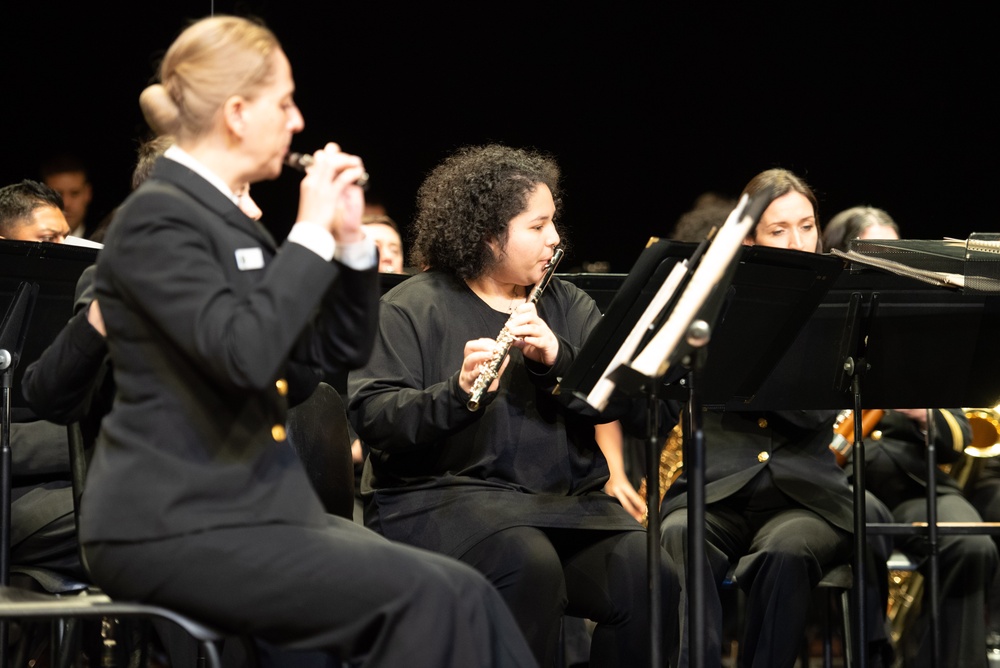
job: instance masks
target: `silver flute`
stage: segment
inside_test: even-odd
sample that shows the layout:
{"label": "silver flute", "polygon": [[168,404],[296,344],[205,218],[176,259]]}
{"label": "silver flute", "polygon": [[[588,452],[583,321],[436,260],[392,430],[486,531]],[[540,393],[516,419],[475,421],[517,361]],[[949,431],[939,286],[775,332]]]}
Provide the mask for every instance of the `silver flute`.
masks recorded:
{"label": "silver flute", "polygon": [[[468,410],[474,411],[478,410],[483,395],[498,374],[514,340],[508,325],[515,314],[511,314],[496,340],[492,355],[489,361],[480,365],[479,370],[479,375],[474,382],[467,404]],[[543,277],[534,287],[526,299],[526,303],[535,304],[547,286],[564,254],[564,249],[556,248],[551,259],[546,266],[546,271]]]}
{"label": "silver flute", "polygon": [[[312,155],[295,152],[289,152],[286,156],[284,162],[285,165],[303,173],[314,161]],[[366,190],[369,180],[369,174],[365,171],[357,180],[354,184]]]}

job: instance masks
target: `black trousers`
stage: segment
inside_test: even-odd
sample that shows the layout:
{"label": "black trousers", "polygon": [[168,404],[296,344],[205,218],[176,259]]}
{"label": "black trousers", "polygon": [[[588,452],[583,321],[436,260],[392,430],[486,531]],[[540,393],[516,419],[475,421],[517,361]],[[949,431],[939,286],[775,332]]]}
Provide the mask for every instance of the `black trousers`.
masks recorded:
{"label": "black trousers", "polygon": [[[988,592],[1000,562],[996,545],[992,537],[985,534],[972,535],[943,535],[938,537],[939,609],[940,666],[982,667],[986,665],[986,609]],[[920,614],[901,639],[899,651],[907,668],[931,665],[929,623],[926,595]],[[966,498],[957,494],[942,494],[937,497],[938,522],[981,522],[981,516]],[[894,521],[906,523],[926,520],[927,512],[926,497],[922,496],[902,502],[893,509]],[[912,557],[920,558],[928,552],[924,536],[899,536],[896,547]]]}
{"label": "black trousers", "polygon": [[278,524],[234,527],[140,543],[101,543],[84,545],[84,553],[95,580],[110,596],[162,605],[237,634],[250,635],[289,649],[323,649],[344,660],[363,661],[364,665],[467,668],[473,666],[532,666],[536,664],[512,616],[497,592],[479,573],[456,560],[390,541],[346,519],[330,516],[326,528],[311,528]]}
{"label": "black trousers", "polygon": [[[749,510],[743,500],[728,500],[706,506],[706,579],[704,583],[706,619],[705,658],[707,666],[721,665],[723,610],[719,588],[732,563],[736,563],[735,574],[747,596],[746,621],[743,643],[744,665],[771,668],[792,667],[796,661],[806,626],[813,589],[827,568],[850,558],[851,536],[808,509],[790,505],[769,507],[760,511]],[[687,546],[687,508],[668,514],[661,527],[662,545],[681,567],[681,582],[685,582]],[[686,600],[684,596],[679,666],[689,665]]]}
{"label": "black trousers", "polygon": [[[480,542],[462,556],[461,560],[481,571],[497,588],[511,609],[540,664],[546,668],[555,665],[561,620],[564,614],[589,619],[597,623],[591,642],[590,666],[594,668],[610,666],[635,667],[650,666],[649,594],[645,531],[614,532],[589,530],[549,529],[524,526],[505,529]],[[677,643],[679,590],[677,571],[668,555],[661,550],[660,562],[663,656],[667,657],[674,652]]]}

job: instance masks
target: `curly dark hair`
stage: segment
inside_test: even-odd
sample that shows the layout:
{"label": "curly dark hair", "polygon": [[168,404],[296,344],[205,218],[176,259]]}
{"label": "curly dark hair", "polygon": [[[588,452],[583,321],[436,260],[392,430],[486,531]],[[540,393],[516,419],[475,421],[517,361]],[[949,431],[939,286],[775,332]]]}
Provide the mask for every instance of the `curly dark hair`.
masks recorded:
{"label": "curly dark hair", "polygon": [[501,248],[506,247],[509,234],[508,222],[524,211],[529,197],[542,182],[550,189],[558,212],[561,202],[559,184],[560,170],[553,158],[537,151],[492,144],[460,148],[432,170],[418,190],[411,258],[416,266],[449,272],[464,280],[474,279],[488,273],[499,261],[487,243],[497,239]]}

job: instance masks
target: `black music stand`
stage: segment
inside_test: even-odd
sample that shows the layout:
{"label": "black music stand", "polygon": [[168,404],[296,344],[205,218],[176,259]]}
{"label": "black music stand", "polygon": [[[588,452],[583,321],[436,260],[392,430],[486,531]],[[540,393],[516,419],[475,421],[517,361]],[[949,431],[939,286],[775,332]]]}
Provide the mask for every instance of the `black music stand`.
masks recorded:
{"label": "black music stand", "polygon": [[[629,338],[670,273],[683,261],[691,260],[696,250],[696,244],[670,242],[653,238],[643,251],[615,295],[601,320],[582,347],[577,360],[560,382],[560,391],[570,392],[584,401],[594,401],[589,396]],[[638,386],[631,388],[630,394],[645,393],[649,406],[646,429],[647,511],[647,571],[649,587],[651,662],[653,666],[662,665],[659,554],[658,474],[659,458],[658,419],[656,381],[636,374]]]}
{"label": "black music stand", "polygon": [[[9,585],[12,466],[12,455],[9,438],[11,421],[31,415],[20,392],[20,378],[28,364],[36,359],[55,337],[71,316],[77,281],[84,269],[96,261],[97,249],[55,244],[0,239],[0,305],[9,304],[0,332],[0,373],[2,377],[3,403],[0,418],[0,468],[0,516],[0,584]],[[0,620],[0,648],[7,647],[8,624]],[[6,665],[5,648],[0,659],[0,666]],[[27,337],[29,320],[33,336]]]}
{"label": "black music stand", "polygon": [[15,373],[12,392],[12,410],[14,421],[33,416],[28,410],[20,391],[20,379],[29,363],[38,358],[71,317],[78,279],[85,268],[95,263],[99,249],[63,244],[30,242],[0,239],[0,309],[11,299],[22,281],[37,283],[39,288],[32,324],[32,335],[26,339],[22,353],[22,361]]}
{"label": "black music stand", "polygon": [[742,245],[775,195],[768,189],[751,198],[744,196],[714,237],[694,247],[654,239],[645,249],[603,317],[582,348],[576,362],[560,383],[560,390],[565,390],[602,411],[613,393],[630,396],[645,395],[647,402],[647,526],[651,659],[653,667],[661,664],[661,630],[659,596],[659,450],[658,427],[660,384],[673,382],[684,385],[688,398],[688,419],[694,447],[685,446],[692,484],[688,507],[688,582],[690,647],[693,667],[705,665],[702,645],[704,616],[701,591],[704,565],[704,532],[703,447],[697,377],[704,365],[705,350],[728,297],[728,290],[739,265],[738,256],[756,250]]}
{"label": "black music stand", "polygon": [[[19,364],[38,290],[37,284],[21,282],[0,325],[0,410],[0,562],[0,585],[9,585],[10,563],[12,475],[12,455],[10,446],[11,392],[14,372]],[[4,654],[3,662],[5,666],[9,627],[6,621],[0,621],[0,650]]]}
{"label": "black music stand", "polygon": [[[704,636],[703,576],[704,510],[704,459],[706,446],[700,427],[700,407],[748,410],[744,405],[768,379],[843,268],[843,261],[827,256],[758,247],[743,247],[729,273],[697,316],[708,330],[683,342],[671,356],[681,361],[666,378],[650,380],[627,369],[613,373],[620,392],[633,393],[640,390],[687,401],[688,438],[684,454],[689,482],[689,549],[688,580],[690,665],[705,665],[701,640]],[[600,324],[582,348],[575,365],[561,382],[561,389],[585,398],[626,336],[620,331],[633,325],[673,264],[694,251],[694,245],[658,242],[645,250]],[[658,485],[659,447],[654,435],[648,448],[647,495],[650,540],[658,545],[659,496]],[[800,381],[793,375],[779,383],[793,385]],[[703,347],[705,336],[711,337]]]}
{"label": "black music stand", "polygon": [[[746,383],[734,394],[730,366],[726,366],[725,352],[711,353],[708,364],[722,363],[706,370],[703,391],[704,401],[731,409],[770,410],[786,408],[823,409],[902,408],[928,406],[993,406],[1000,400],[1000,361],[991,351],[1000,335],[1000,295],[962,292],[875,270],[865,269],[842,273],[826,293],[789,348],[754,392],[747,391],[755,383]],[[860,666],[865,666],[864,589],[866,585],[862,550],[866,540],[864,468],[864,444],[860,434],[861,419],[856,419],[854,458],[855,489],[854,622],[855,655]],[[933,504],[929,504],[928,533],[931,548],[929,588],[931,603],[936,599],[935,518]],[[935,626],[937,612],[932,605],[931,624]]]}
{"label": "black music stand", "polygon": [[842,268],[841,262],[820,255],[759,247],[748,247],[743,250],[720,303],[708,305],[712,337],[704,350],[694,350],[688,361],[686,431],[690,435],[684,453],[688,478],[688,567],[693,584],[689,598],[689,648],[691,665],[704,666],[704,650],[696,644],[704,635],[704,611],[702,584],[704,580],[705,502],[705,458],[711,454],[711,443],[706,441],[700,425],[702,408],[740,410],[745,396],[752,396],[767,379]]}

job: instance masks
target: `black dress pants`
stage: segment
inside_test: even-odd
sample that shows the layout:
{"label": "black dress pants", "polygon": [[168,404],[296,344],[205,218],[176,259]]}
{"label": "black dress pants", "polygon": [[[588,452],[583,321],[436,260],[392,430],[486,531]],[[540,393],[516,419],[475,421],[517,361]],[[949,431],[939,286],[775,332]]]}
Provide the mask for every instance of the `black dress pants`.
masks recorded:
{"label": "black dress pants", "polygon": [[[589,665],[593,668],[650,666],[649,594],[645,531],[609,531],[541,528],[522,526],[501,530],[476,545],[459,558],[480,571],[495,585],[511,609],[540,664],[546,667],[555,666],[561,621],[564,614],[589,619],[597,623],[592,639]],[[668,556],[661,549],[661,607],[664,619],[662,656],[667,657],[675,651],[678,629],[679,584],[676,569]]]}
{"label": "black dress pants", "polygon": [[532,666],[536,663],[507,607],[494,588],[479,573],[456,560],[388,540],[344,518],[329,516],[327,527],[313,528],[280,524],[231,527],[142,543],[98,543],[85,545],[85,556],[95,580],[110,596],[153,603],[176,610],[235,634],[249,635],[292,650],[322,649],[344,660],[360,661],[369,666],[408,666],[434,668],[488,666]]}

